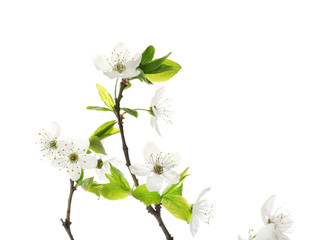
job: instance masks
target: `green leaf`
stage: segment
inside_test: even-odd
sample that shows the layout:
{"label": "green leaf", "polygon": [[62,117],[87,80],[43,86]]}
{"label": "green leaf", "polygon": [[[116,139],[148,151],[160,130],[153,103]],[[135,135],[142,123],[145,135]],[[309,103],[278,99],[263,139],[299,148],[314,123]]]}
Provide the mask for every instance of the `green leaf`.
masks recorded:
{"label": "green leaf", "polygon": [[142,184],[144,185],[141,185],[136,188],[135,189],[132,194],[133,196],[134,197],[142,202],[147,206],[151,205],[152,204],[158,204],[161,202],[161,198],[159,193],[157,192],[151,192],[146,188],[146,184]]}
{"label": "green leaf", "polygon": [[185,179],[188,175],[187,174],[189,168],[187,168],[181,173],[179,182],[177,184],[173,184],[167,187],[163,192],[161,197],[162,197],[170,195],[178,195],[182,196],[183,184],[183,183]]}
{"label": "green leaf", "polygon": [[115,111],[114,108],[115,103],[114,102],[113,98],[111,96],[104,87],[101,86],[97,84],[96,85],[99,92],[99,94],[101,98],[108,107],[113,111]]}
{"label": "green leaf", "polygon": [[89,142],[90,140],[90,144],[89,149],[93,150],[94,152],[106,155],[105,149],[104,148],[101,142],[99,137],[95,136],[91,136],[93,137],[90,137]]}
{"label": "green leaf", "polygon": [[118,121],[114,120],[105,123],[98,128],[96,130],[91,136],[90,138],[94,137],[92,136],[97,136],[101,140],[105,139],[107,137],[117,133],[120,131],[119,129],[114,127],[114,126],[117,122]]}
{"label": "green leaf", "polygon": [[147,47],[143,53],[142,56],[140,65],[144,65],[148,63],[153,59],[155,52],[155,48],[151,45]]}
{"label": "green leaf", "polygon": [[153,83],[156,82],[163,82],[168,80],[176,74],[181,68],[181,66],[177,63],[167,59],[163,62],[165,63],[150,73],[145,73],[145,76],[148,80],[149,81]]}
{"label": "green leaf", "polygon": [[100,188],[104,185],[100,184],[99,184],[94,181],[93,182],[94,177],[89,178],[85,179],[78,183],[84,190],[89,192],[93,193],[99,197],[100,195]]}
{"label": "green leaf", "polygon": [[121,171],[115,167],[111,164],[110,165],[110,170],[111,174],[106,174],[106,177],[112,182],[116,183],[120,185],[125,189],[128,191],[132,190],[131,189],[128,182]]}
{"label": "green leaf", "polygon": [[97,106],[89,106],[85,109],[100,111],[113,111],[111,109]]}
{"label": "green leaf", "polygon": [[137,118],[138,116],[138,112],[136,110],[128,108],[122,108],[122,110],[123,110],[129,114]]}
{"label": "green leaf", "polygon": [[158,68],[167,58],[171,53],[168,54],[161,58],[157,59],[156,59],[145,65],[141,66],[138,67],[143,71],[145,75],[150,73]]}
{"label": "green leaf", "polygon": [[138,70],[141,72],[138,76],[137,76],[132,79],[138,79],[142,82],[146,82],[147,84],[151,84],[153,83],[149,81],[145,76],[143,71],[139,68],[135,69]]}
{"label": "green leaf", "polygon": [[116,200],[123,199],[130,195],[130,191],[129,191],[126,189],[125,189],[119,184],[115,182],[111,182],[111,183],[106,184],[101,188],[100,189],[100,193],[103,197],[108,199],[111,200]]}
{"label": "green leaf", "polygon": [[162,201],[162,205],[171,213],[176,217],[185,221],[188,223],[190,223],[192,211],[191,209],[191,205],[188,203],[186,199],[181,196],[177,195],[169,195],[164,197]]}

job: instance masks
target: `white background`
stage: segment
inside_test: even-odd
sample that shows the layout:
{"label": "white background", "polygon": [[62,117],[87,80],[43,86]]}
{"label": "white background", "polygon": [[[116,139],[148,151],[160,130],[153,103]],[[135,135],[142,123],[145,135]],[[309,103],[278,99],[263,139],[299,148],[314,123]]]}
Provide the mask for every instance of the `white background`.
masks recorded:
{"label": "white background", "polygon": [[[142,111],[138,119],[126,116],[125,126],[132,162],[143,162],[142,149],[147,141],[155,141],[163,151],[180,151],[183,157],[179,172],[189,165],[191,175],[186,181],[183,194],[192,204],[203,188],[210,186],[213,190],[206,196],[215,205],[214,216],[210,225],[202,224],[196,239],[237,239],[237,233],[246,236],[248,229],[258,230],[262,225],[259,208],[270,195],[277,194],[291,211],[296,225],[290,240],[315,239],[319,237],[321,204],[320,146],[321,142],[320,85],[321,41],[320,27],[321,19],[319,1],[201,1],[1,1],[0,14],[1,143],[1,226],[0,239],[68,239],[59,219],[65,217],[69,183],[65,173],[51,167],[48,161],[40,161],[41,155],[35,143],[34,132],[39,128],[48,128],[53,119],[62,126],[61,135],[75,138],[86,138],[101,124],[113,118],[112,114],[85,110],[88,105],[103,105],[94,84],[99,83],[112,92],[114,83],[95,69],[91,59],[94,54],[110,52],[115,43],[125,42],[132,52],[142,52],[150,43],[156,47],[156,58],[172,52],[171,59],[181,64],[182,70],[168,82],[151,86],[135,81],[124,97],[123,107],[149,107],[151,97],[158,86],[166,86],[167,96],[172,99],[173,125],[160,125],[164,136],[159,138],[149,124],[149,116]],[[165,239],[153,216],[146,213],[143,204],[131,198],[120,201],[101,199],[80,189],[75,193],[72,209],[72,230],[76,240],[95,239]],[[192,239],[187,223],[173,217],[164,209],[164,221],[175,239]],[[120,146],[119,134],[103,142],[110,156],[119,156],[124,161]],[[123,172],[128,175],[126,168],[122,167]],[[88,178],[94,172],[87,171]]]}

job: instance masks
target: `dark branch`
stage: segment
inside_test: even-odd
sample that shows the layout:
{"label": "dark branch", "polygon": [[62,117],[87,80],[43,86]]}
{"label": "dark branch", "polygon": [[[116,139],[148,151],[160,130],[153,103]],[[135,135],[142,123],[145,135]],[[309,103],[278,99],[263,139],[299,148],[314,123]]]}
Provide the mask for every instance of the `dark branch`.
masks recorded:
{"label": "dark branch", "polygon": [[[122,143],[124,155],[126,160],[126,166],[127,166],[129,170],[135,185],[136,187],[140,186],[137,178],[130,170],[131,163],[130,161],[128,147],[126,143],[124,132],[123,123],[123,119],[120,113],[120,102],[123,96],[122,94],[124,90],[128,83],[128,79],[123,79],[120,85],[120,87],[119,94],[117,99],[115,99],[116,104],[115,105],[115,109],[121,136]],[[158,223],[166,237],[166,240],[172,240],[174,239],[168,231],[162,219],[161,214],[161,204],[157,204],[159,205],[155,205],[155,210],[151,205],[146,207],[147,211],[152,215],[155,217],[158,222]]]}
{"label": "dark branch", "polygon": [[70,191],[68,201],[67,207],[66,218],[65,220],[61,219],[62,224],[66,231],[70,239],[70,240],[74,240],[73,236],[71,232],[70,225],[72,224],[70,220],[71,208],[72,199],[74,191],[76,190],[76,187],[74,185],[74,180],[73,182],[70,178]]}

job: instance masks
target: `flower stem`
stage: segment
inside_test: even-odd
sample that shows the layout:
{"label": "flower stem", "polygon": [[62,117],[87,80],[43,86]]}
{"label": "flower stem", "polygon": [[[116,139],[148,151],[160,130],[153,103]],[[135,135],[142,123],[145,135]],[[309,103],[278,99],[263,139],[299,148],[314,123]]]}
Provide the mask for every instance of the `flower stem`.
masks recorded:
{"label": "flower stem", "polygon": [[73,194],[76,189],[75,185],[74,184],[74,180],[73,182],[70,178],[70,191],[68,201],[67,207],[66,218],[65,220],[61,219],[62,224],[66,231],[70,239],[70,240],[74,240],[73,235],[72,235],[70,227],[71,223],[70,218],[71,210],[71,206]]}
{"label": "flower stem", "polygon": [[[127,82],[124,78],[120,84],[119,94],[117,98],[115,100],[115,109],[121,136],[122,143],[123,147],[123,150],[126,161],[126,165],[128,168],[133,180],[136,187],[138,187],[139,183],[137,178],[135,174],[131,173],[130,168],[131,164],[129,156],[128,146],[127,146],[124,133],[123,122],[123,118],[121,117],[120,110],[120,102],[123,96],[123,94],[122,96],[123,91],[127,85]],[[161,204],[157,204],[159,205],[155,205],[155,209],[154,207],[150,205],[146,207],[146,208],[148,212],[149,213],[155,217],[164,234],[166,238],[166,240],[172,240],[174,239],[168,231],[162,219],[161,214]]]}

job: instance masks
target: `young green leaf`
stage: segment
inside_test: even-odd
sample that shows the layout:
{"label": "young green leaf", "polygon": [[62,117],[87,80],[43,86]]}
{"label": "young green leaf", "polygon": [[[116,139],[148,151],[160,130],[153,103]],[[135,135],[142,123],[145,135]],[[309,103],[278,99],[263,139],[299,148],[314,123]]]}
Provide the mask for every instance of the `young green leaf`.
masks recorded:
{"label": "young green leaf", "polygon": [[118,122],[115,120],[111,121],[109,121],[105,123],[95,130],[95,132],[91,135],[90,139],[91,138],[94,136],[100,137],[98,138],[101,140],[102,140],[107,137],[117,133],[120,131],[119,129],[114,127],[114,125]]}
{"label": "young green leaf", "polygon": [[103,185],[97,183],[93,181],[94,177],[90,177],[92,178],[88,178],[83,180],[78,183],[77,181],[77,185],[78,184],[86,191],[93,193],[99,197],[100,195],[99,191],[100,189]]}
{"label": "young green leaf", "polygon": [[162,65],[160,67],[149,73],[145,73],[145,76],[148,80],[149,81],[153,83],[156,82],[163,82],[168,80],[174,76],[181,68],[181,67],[179,64],[168,59],[166,59]]}
{"label": "young green leaf", "polygon": [[89,106],[85,109],[100,111],[113,111],[111,109],[97,106]]}
{"label": "young green leaf", "polygon": [[100,194],[105,198],[111,200],[116,200],[123,199],[130,195],[130,191],[129,191],[125,189],[119,184],[115,182],[110,182],[112,183],[104,184],[102,188],[100,188]]}
{"label": "young green leaf", "polygon": [[104,102],[111,110],[115,112],[114,107],[115,104],[113,99],[106,89],[103,87],[97,84],[96,85],[99,92],[99,94],[101,98]]}
{"label": "young green leaf", "polygon": [[81,173],[80,178],[75,182],[78,184],[82,182],[84,175],[84,171],[85,170],[81,169]]}
{"label": "young green leaf", "polygon": [[138,112],[136,110],[128,108],[122,108],[122,110],[123,110],[129,114],[137,118],[138,116]]}
{"label": "young green leaf", "polygon": [[167,58],[171,53],[168,54],[161,58],[157,59],[156,59],[145,65],[139,67],[143,71],[145,75],[150,73],[158,68]]}
{"label": "young green leaf", "polygon": [[106,155],[105,149],[104,148],[101,142],[99,137],[95,136],[91,136],[93,137],[90,137],[89,142],[90,140],[90,144],[89,149],[93,150],[94,152]]}
{"label": "young green leaf", "polygon": [[187,168],[181,173],[180,178],[180,180],[177,184],[173,184],[167,187],[163,192],[161,197],[163,198],[164,196],[173,195],[178,195],[182,196],[183,184],[183,183],[185,179],[188,175],[187,174],[189,168]]}
{"label": "young green leaf", "polygon": [[140,65],[144,65],[148,63],[153,59],[155,51],[155,48],[151,45],[147,47],[143,53],[142,56]]}
{"label": "young green leaf", "polygon": [[185,221],[188,223],[190,222],[192,213],[191,206],[187,201],[186,199],[181,196],[177,195],[167,195],[169,196],[164,196],[164,197],[162,201],[162,205],[171,213],[176,217]]}
{"label": "young green leaf", "polygon": [[110,170],[111,174],[106,174],[107,178],[111,181],[109,182],[113,182],[117,183],[122,186],[125,190],[130,191],[131,189],[128,182],[121,171],[115,167],[111,164],[110,165]]}
{"label": "young green leaf", "polygon": [[147,206],[151,205],[152,204],[158,204],[161,202],[161,198],[159,193],[157,192],[151,192],[146,188],[146,184],[142,184],[144,185],[141,185],[136,188],[135,189],[132,194],[134,198],[138,199],[139,200],[145,204]]}

